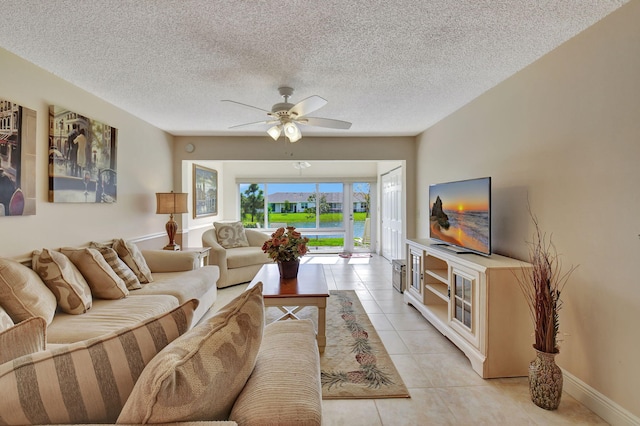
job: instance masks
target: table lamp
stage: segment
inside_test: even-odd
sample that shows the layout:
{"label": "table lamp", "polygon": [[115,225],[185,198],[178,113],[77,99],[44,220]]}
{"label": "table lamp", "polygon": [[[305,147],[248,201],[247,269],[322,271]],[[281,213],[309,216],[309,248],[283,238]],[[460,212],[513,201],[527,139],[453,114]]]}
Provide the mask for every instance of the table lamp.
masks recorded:
{"label": "table lamp", "polygon": [[175,236],[177,232],[178,226],[173,217],[174,214],[188,213],[187,200],[188,193],[174,193],[173,191],[169,193],[156,193],[157,205],[157,214],[170,214],[170,218],[166,225],[166,229],[169,239],[169,244],[163,248],[166,250],[180,250],[180,246],[175,243]]}

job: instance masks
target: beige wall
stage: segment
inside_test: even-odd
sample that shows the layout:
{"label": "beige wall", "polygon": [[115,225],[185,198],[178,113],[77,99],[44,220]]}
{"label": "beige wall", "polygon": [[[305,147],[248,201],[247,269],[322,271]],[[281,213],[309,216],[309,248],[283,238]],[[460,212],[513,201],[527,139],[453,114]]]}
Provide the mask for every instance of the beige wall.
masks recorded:
{"label": "beige wall", "polygon": [[[172,190],[173,178],[172,161],[173,137],[102,100],[72,85],[0,48],[0,97],[37,111],[36,154],[36,180],[37,214],[32,216],[0,218],[0,256],[20,258],[29,255],[32,250],[47,247],[84,244],[92,240],[107,240],[118,236],[129,239],[159,236],[161,245],[166,244],[164,226],[168,218],[155,214],[155,192]],[[47,199],[48,189],[48,131],[49,127],[48,106],[56,104],[108,124],[118,129],[118,202],[112,205],[92,204],[49,203]]]}
{"label": "beige wall", "polygon": [[[195,220],[190,217],[186,228],[188,232],[184,237],[189,246],[199,246],[202,231],[215,220],[230,220],[238,217],[237,207],[236,178],[254,177],[287,178],[300,175],[291,165],[294,161],[310,161],[315,165],[302,173],[306,176],[365,177],[369,176],[379,178],[380,174],[400,165],[404,165],[406,180],[405,194],[415,192],[415,137],[381,137],[335,138],[304,137],[300,142],[293,144],[281,141],[275,143],[265,136],[251,137],[203,137],[181,136],[176,138],[174,169],[177,175],[183,176],[183,181],[175,184],[186,190],[190,184],[189,171],[192,163],[196,162],[219,171],[219,215]],[[415,216],[408,213],[405,223],[407,234],[412,235],[415,231]],[[415,197],[407,197],[407,212],[413,212],[415,208]],[[195,145],[195,150],[191,153],[186,152],[184,148],[189,143]],[[282,164],[281,170],[275,169],[274,165]]]}
{"label": "beige wall", "polygon": [[526,211],[527,197],[543,229],[551,235],[566,265],[580,265],[563,292],[564,307],[561,312],[561,332],[566,333],[557,362],[568,372],[634,414],[640,416],[638,401],[640,386],[640,335],[637,322],[640,309],[640,284],[637,268],[640,261],[640,27],[640,1],[630,3],[428,130],[418,138],[417,206],[418,236],[427,237],[428,203],[426,187],[430,183],[485,176],[493,177],[493,243],[496,252],[523,258],[528,254],[525,244],[532,230]]}

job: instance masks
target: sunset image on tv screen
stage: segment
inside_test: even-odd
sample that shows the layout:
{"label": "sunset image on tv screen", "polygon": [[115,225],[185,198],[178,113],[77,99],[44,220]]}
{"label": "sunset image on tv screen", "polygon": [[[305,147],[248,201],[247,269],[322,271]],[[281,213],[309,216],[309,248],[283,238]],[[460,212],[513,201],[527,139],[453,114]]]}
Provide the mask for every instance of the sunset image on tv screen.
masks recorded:
{"label": "sunset image on tv screen", "polygon": [[483,253],[490,254],[490,178],[485,178],[465,181],[454,182],[432,185],[429,191],[430,219],[430,237],[454,245]]}

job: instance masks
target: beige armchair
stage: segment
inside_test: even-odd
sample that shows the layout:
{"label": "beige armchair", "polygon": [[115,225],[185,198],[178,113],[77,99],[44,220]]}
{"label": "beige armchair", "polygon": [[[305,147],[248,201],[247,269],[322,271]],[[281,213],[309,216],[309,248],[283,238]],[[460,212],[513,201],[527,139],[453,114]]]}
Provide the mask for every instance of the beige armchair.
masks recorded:
{"label": "beige armchair", "polygon": [[222,288],[241,283],[247,282],[252,280],[263,265],[273,261],[262,250],[262,246],[266,240],[270,238],[269,235],[254,229],[244,229],[250,247],[245,247],[225,248],[219,243],[215,227],[204,232],[202,236],[202,243],[204,247],[211,247],[209,259],[209,265],[218,265],[220,272],[220,276],[217,282],[217,287]]}

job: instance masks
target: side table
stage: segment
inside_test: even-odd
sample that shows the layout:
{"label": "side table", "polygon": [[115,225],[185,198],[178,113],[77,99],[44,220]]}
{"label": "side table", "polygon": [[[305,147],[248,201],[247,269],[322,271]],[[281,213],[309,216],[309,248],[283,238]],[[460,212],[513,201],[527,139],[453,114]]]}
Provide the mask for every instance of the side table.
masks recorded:
{"label": "side table", "polygon": [[198,253],[198,255],[200,262],[200,267],[209,265],[209,261],[210,247],[189,247],[187,248],[182,248],[182,251],[189,252],[194,252]]}

